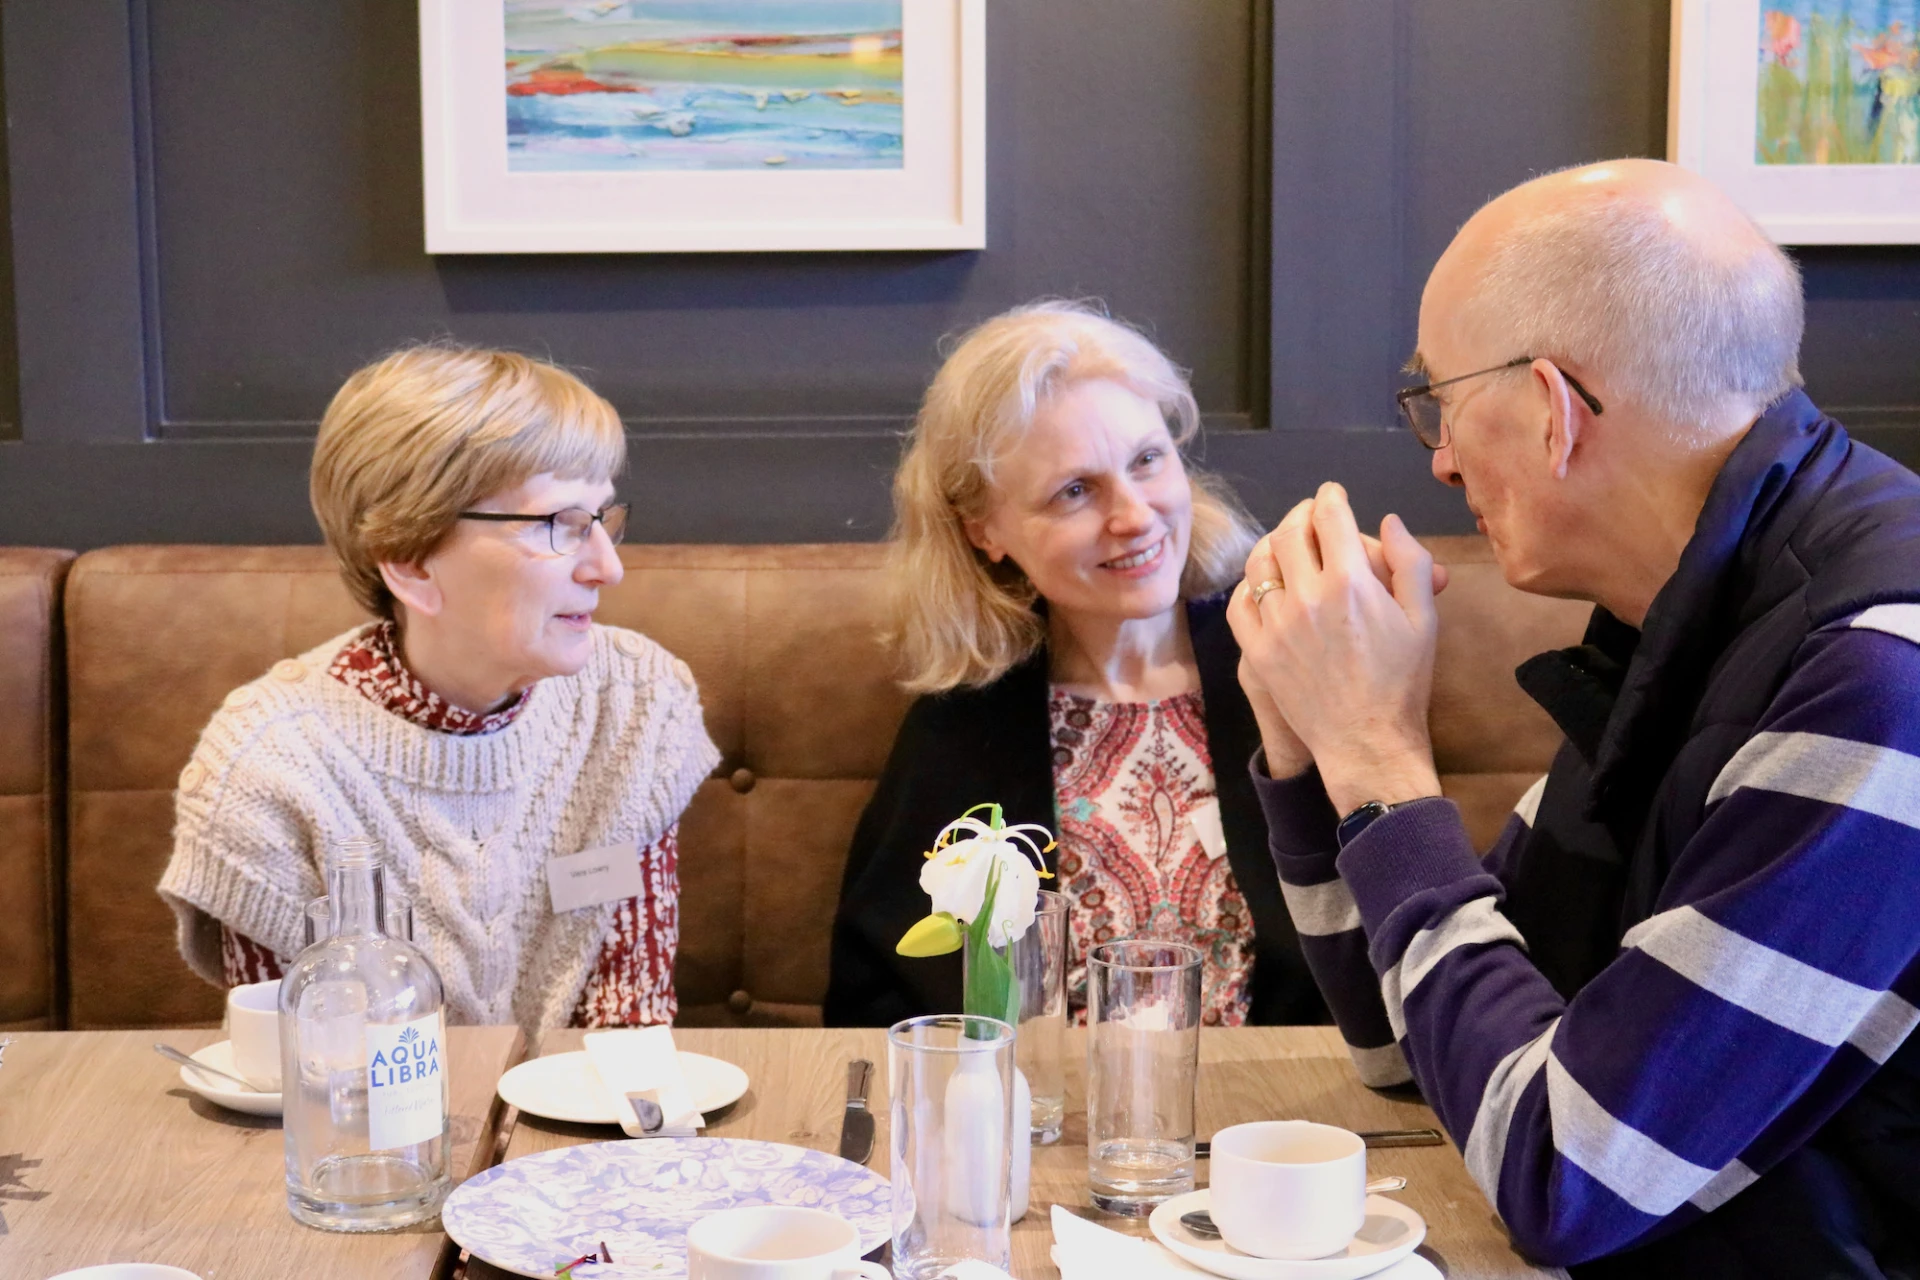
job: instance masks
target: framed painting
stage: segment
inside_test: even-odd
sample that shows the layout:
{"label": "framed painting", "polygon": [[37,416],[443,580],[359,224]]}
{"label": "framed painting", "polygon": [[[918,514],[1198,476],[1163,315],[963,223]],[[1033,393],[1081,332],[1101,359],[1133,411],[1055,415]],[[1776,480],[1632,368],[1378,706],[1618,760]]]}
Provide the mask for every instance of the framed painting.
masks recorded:
{"label": "framed painting", "polygon": [[1674,0],[1668,157],[1719,182],[1779,243],[1920,243],[1920,0]]}
{"label": "framed painting", "polygon": [[984,0],[420,0],[426,248],[433,254],[938,249],[985,246]]}

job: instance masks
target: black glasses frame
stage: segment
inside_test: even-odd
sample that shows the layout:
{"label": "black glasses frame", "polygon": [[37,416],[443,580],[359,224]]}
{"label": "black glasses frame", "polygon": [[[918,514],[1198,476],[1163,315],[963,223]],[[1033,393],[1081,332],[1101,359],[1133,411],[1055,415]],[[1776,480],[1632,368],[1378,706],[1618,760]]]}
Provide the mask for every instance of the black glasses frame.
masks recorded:
{"label": "black glasses frame", "polygon": [[[1500,365],[1447,379],[1440,382],[1405,388],[1395,393],[1396,404],[1400,414],[1422,445],[1431,450],[1437,450],[1446,444],[1446,425],[1444,417],[1440,418],[1431,439],[1423,428],[1412,404],[1424,397],[1430,397],[1439,389],[1470,379],[1507,371],[1531,364],[1540,357],[1522,356]],[[1572,375],[1556,364],[1561,375],[1594,415],[1599,416],[1604,412],[1601,402]],[[1437,397],[1433,403],[1438,407]]]}
{"label": "black glasses frame", "polygon": [[[558,555],[574,554],[590,540],[593,524],[597,522],[607,534],[610,542],[616,545],[623,541],[631,504],[626,502],[613,502],[592,513],[580,507],[571,507],[544,514],[535,514],[464,511],[458,513],[456,518],[492,522],[535,522],[547,524],[550,548]],[[560,517],[576,511],[588,517],[588,523],[580,536],[579,546],[564,550],[559,546],[559,527],[557,522]],[[619,513],[617,527],[609,527],[606,517],[615,512]]]}

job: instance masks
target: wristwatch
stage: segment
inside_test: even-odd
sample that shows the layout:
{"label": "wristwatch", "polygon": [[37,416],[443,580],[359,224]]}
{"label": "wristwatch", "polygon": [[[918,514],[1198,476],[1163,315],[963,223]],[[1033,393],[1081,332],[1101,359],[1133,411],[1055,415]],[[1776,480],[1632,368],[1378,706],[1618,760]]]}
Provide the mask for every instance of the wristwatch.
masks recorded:
{"label": "wristwatch", "polygon": [[1340,820],[1336,831],[1338,848],[1343,849],[1378,819],[1393,811],[1433,797],[1420,797],[1415,799],[1389,804],[1378,801],[1368,801],[1357,807]]}

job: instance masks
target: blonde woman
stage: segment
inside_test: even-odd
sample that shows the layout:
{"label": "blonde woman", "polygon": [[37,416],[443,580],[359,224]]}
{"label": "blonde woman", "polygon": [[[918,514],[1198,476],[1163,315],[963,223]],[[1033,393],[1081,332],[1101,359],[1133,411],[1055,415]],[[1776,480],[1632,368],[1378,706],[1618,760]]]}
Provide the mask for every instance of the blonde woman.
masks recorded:
{"label": "blonde woman", "polygon": [[[311,471],[312,506],[354,599],[377,619],[285,662],[226,697],[179,779],[174,852],[158,888],[178,917],[180,950],[198,974],[221,985],[273,977],[302,944],[304,905],[324,891],[321,860],[336,839],[373,837],[414,907],[456,1023],[515,1023],[525,1029],[671,1022],[675,1009],[671,975],[678,936],[676,823],[698,784],[717,762],[688,667],[643,635],[592,623],[600,589],[618,584],[627,506],[615,500],[613,479],[624,467],[625,439],[615,410],[568,372],[514,353],[430,346],[404,350],[352,375],[322,421]],[[545,866],[551,857],[614,847],[639,860],[641,891],[557,913],[551,903]]]}
{"label": "blonde woman", "polygon": [[901,959],[893,944],[928,909],[917,879],[922,856],[943,824],[981,801],[1002,803],[1008,822],[1040,822],[1059,833],[1052,884],[1073,899],[1069,963],[1070,1004],[1083,1016],[1085,953],[1101,940],[1149,935],[1193,942],[1204,950],[1203,1017],[1209,1025],[1325,1021],[1326,1015],[1284,907],[1247,765],[1261,739],[1237,677],[1239,653],[1225,619],[1226,591],[1238,581],[1257,532],[1221,484],[1187,468],[1180,451],[1198,429],[1198,409],[1183,374],[1144,336],[1079,304],[1042,303],[1003,314],[968,334],[931,383],[896,479],[890,572],[895,645],[904,658],[907,688],[919,692],[852,843],[835,924],[826,1017],[830,1025],[875,1025],[960,1006],[958,958]]}

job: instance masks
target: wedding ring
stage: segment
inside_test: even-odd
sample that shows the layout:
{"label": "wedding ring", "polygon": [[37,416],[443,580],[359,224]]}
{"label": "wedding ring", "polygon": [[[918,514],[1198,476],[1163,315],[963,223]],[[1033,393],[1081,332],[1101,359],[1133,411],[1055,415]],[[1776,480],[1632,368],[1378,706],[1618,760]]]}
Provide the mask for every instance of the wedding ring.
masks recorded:
{"label": "wedding ring", "polygon": [[1266,579],[1255,585],[1250,590],[1251,603],[1257,608],[1265,595],[1282,587],[1283,582],[1273,579]]}

